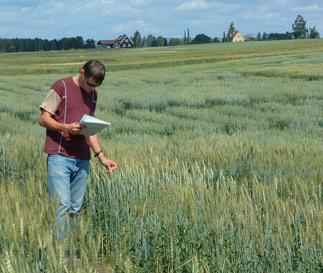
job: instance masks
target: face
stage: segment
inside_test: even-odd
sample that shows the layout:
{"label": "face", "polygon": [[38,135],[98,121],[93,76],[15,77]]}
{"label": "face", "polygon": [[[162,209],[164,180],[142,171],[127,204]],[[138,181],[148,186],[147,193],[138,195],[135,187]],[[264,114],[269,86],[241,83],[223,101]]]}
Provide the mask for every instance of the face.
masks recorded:
{"label": "face", "polygon": [[101,83],[97,83],[92,77],[87,77],[85,76],[83,71],[81,71],[82,85],[81,87],[87,91],[90,92],[92,91],[97,87],[101,85]]}

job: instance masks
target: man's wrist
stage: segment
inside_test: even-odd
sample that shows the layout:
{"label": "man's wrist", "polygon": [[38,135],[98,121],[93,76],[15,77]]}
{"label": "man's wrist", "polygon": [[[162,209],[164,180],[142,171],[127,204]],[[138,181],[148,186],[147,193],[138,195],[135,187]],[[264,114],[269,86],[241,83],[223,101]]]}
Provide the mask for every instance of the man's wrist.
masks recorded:
{"label": "man's wrist", "polygon": [[96,157],[100,158],[100,155],[103,154],[103,150],[100,150],[94,153],[94,157]]}
{"label": "man's wrist", "polygon": [[98,156],[98,158],[102,163],[102,159],[105,158],[103,151],[102,154],[101,152]]}
{"label": "man's wrist", "polygon": [[62,128],[61,132],[64,132],[69,133],[69,129],[68,124],[62,124]]}

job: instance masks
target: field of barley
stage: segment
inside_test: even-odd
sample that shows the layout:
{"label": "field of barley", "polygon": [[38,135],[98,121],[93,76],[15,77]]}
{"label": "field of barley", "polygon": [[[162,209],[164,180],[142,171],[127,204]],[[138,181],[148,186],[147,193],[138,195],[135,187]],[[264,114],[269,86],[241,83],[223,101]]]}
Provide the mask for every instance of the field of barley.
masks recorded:
{"label": "field of barley", "polygon": [[[252,42],[240,44],[214,44],[142,49],[112,50],[76,50],[68,51],[1,54],[0,80],[0,272],[9,273],[45,272],[50,273],[95,272],[138,273],[297,272],[323,273],[323,40],[302,40],[304,41]],[[94,57],[104,62],[108,71],[105,82],[98,90],[97,117],[110,121],[113,125],[99,133],[106,154],[119,164],[119,168],[111,174],[104,170],[96,160],[92,160],[87,194],[82,213],[80,240],[73,242],[72,248],[81,248],[81,259],[66,261],[61,248],[52,242],[51,231],[55,215],[55,206],[47,199],[46,155],[42,151],[46,131],[38,125],[39,106],[54,80],[77,73],[82,63]]]}

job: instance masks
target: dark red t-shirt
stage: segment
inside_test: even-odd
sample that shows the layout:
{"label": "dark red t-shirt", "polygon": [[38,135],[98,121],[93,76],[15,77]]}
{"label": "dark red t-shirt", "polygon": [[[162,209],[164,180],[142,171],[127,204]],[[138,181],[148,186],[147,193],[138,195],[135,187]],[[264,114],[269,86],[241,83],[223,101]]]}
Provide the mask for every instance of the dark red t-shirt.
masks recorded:
{"label": "dark red t-shirt", "polygon": [[[60,100],[54,115],[52,116],[55,120],[61,123],[67,124],[75,122],[79,122],[84,114],[94,115],[96,105],[97,95],[96,90],[88,92],[76,85],[72,77],[69,77],[55,82],[51,88],[58,96]],[[81,135],[70,135],[65,131],[61,133],[46,129],[46,136],[44,152],[48,154],[59,154],[78,159],[89,160],[91,156],[89,142],[89,137]]]}

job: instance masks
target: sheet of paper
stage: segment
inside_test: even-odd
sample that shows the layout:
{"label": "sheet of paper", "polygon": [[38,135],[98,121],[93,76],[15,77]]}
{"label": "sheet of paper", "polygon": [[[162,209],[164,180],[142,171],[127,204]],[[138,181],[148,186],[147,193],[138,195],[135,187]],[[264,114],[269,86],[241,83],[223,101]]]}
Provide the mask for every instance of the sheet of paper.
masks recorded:
{"label": "sheet of paper", "polygon": [[84,114],[80,121],[80,125],[84,126],[84,128],[82,128],[80,134],[87,136],[95,135],[96,134],[101,130],[107,126],[111,125],[111,123],[106,121],[101,120],[92,116]]}

